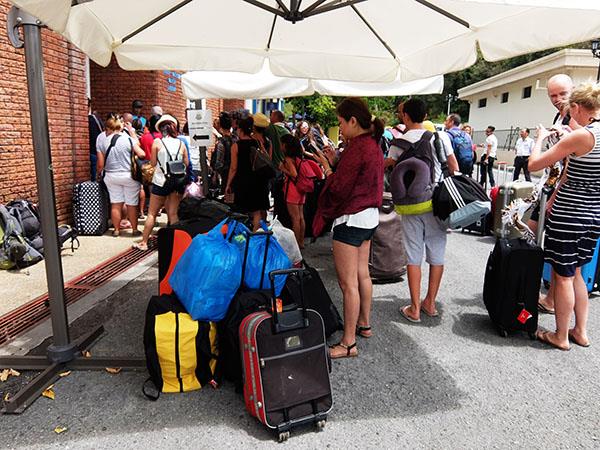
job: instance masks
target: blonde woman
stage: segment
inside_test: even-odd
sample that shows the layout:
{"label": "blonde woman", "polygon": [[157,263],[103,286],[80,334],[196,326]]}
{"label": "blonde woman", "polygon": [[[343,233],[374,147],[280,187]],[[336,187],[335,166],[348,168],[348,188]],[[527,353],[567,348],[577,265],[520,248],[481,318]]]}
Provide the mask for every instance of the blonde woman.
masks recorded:
{"label": "blonde woman", "polygon": [[139,145],[133,129],[129,128],[127,132],[123,132],[124,124],[121,117],[113,115],[106,121],[107,137],[97,148],[97,169],[98,173],[104,172],[104,182],[108,190],[111,207],[111,220],[114,227],[113,236],[118,237],[120,233],[123,206],[126,205],[127,217],[132,227],[132,234],[135,236],[140,234],[137,228],[138,224],[138,212],[139,196],[141,184],[131,177],[131,151],[135,152],[140,158],[144,158],[144,152]]}
{"label": "blonde woman", "polygon": [[[581,274],[581,267],[591,261],[600,231],[600,84],[582,84],[570,94],[569,105],[571,118],[583,127],[568,134],[546,152],[542,153],[542,141],[563,132],[555,129],[548,130],[540,125],[536,142],[529,160],[530,171],[539,170],[565,158],[569,157],[565,178],[557,192],[547,222],[545,242],[545,259],[552,265],[555,275],[555,310],[556,332],[539,330],[537,335],[540,340],[560,350],[570,350],[569,341],[583,347],[591,345],[587,333],[588,303],[588,292]],[[569,330],[571,316],[575,312],[575,327]]]}

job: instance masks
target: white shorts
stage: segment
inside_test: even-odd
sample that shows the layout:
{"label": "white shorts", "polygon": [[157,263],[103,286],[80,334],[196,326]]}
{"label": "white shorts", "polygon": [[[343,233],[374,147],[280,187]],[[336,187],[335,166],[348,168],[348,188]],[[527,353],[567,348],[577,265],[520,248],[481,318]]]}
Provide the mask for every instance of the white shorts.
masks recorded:
{"label": "white shorts", "polygon": [[109,194],[110,203],[124,203],[129,206],[137,206],[139,203],[139,197],[141,186],[141,184],[131,178],[131,174],[127,172],[105,172],[104,181],[107,187]]}
{"label": "white shorts", "polygon": [[446,243],[447,239],[446,227],[431,212],[423,214],[415,215],[402,215],[402,221],[404,244],[407,256],[408,264],[420,266],[422,262],[424,252],[425,254],[427,263],[431,265],[444,265]]}

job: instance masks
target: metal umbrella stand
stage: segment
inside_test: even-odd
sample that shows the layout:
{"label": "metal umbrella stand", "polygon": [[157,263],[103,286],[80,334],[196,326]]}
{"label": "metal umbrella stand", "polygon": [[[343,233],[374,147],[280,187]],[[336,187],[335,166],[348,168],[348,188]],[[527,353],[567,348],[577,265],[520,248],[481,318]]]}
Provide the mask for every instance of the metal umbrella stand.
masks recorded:
{"label": "metal umbrella stand", "polygon": [[[45,389],[59,378],[59,374],[67,370],[104,370],[108,367],[135,370],[145,369],[145,358],[83,357],[83,352],[91,346],[104,332],[104,328],[100,326],[73,342],[70,338],[65,299],[62,267],[58,237],[54,183],[50,147],[46,97],[43,70],[43,59],[40,29],[43,25],[38,19],[14,7],[10,11],[7,21],[9,37],[13,45],[18,48],[25,48],[29,103],[41,224],[41,230],[44,237],[44,252],[53,335],[53,342],[47,349],[47,356],[0,357],[0,367],[4,367],[25,370],[42,370],[40,374],[32,380],[18,393],[4,402],[2,413],[21,413],[40,396]],[[23,29],[23,41],[19,38],[18,31],[19,26]]]}

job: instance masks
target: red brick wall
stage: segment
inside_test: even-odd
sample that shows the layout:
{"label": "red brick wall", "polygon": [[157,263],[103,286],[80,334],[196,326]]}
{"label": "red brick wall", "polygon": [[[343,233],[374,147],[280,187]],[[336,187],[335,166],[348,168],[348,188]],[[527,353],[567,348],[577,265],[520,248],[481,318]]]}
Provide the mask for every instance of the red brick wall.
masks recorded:
{"label": "red brick wall", "polygon": [[103,118],[110,112],[124,113],[131,112],[132,100],[139,99],[145,104],[142,113],[145,117],[149,118],[152,106],[157,105],[161,106],[164,112],[172,114],[179,120],[185,123],[186,100],[181,89],[181,84],[178,72],[164,71],[125,71],[118,66],[115,57],[106,69],[92,62],[90,66],[91,92],[93,109]]}
{"label": "red brick wall", "polygon": [[[71,211],[72,183],[89,178],[89,156],[87,130],[87,107],[85,91],[84,55],[51,31],[43,30],[42,39],[50,132],[50,140],[55,178],[59,222],[69,221]],[[37,192],[25,70],[24,52],[13,48],[4,32],[0,35],[0,203],[6,203],[16,198],[27,198],[37,202]],[[6,14],[11,5],[6,0],[0,0],[0,21],[6,24]]]}

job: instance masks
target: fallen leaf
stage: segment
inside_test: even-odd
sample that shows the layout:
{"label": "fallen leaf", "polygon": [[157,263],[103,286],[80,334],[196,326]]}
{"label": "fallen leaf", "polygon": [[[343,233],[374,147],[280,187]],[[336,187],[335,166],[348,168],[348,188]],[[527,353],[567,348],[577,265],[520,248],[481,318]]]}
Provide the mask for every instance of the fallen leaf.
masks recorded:
{"label": "fallen leaf", "polygon": [[9,369],[5,369],[1,372],[0,373],[0,382],[3,382],[7,381],[8,378],[10,373]]}
{"label": "fallen leaf", "polygon": [[54,431],[56,434],[60,434],[66,431],[67,431],[67,427],[65,427],[57,426],[54,430]]}
{"label": "fallen leaf", "polygon": [[63,378],[61,377],[66,377],[70,375],[71,373],[71,371],[67,371],[60,373],[59,376],[60,377]]}
{"label": "fallen leaf", "polygon": [[55,394],[54,391],[50,388],[49,388],[44,391],[43,390],[42,396],[43,396],[52,400],[56,399],[55,398]]}
{"label": "fallen leaf", "polygon": [[111,374],[117,374],[121,372],[122,368],[106,368],[106,371]]}
{"label": "fallen leaf", "polygon": [[10,368],[9,373],[12,376],[19,377],[21,374],[17,370],[11,369]]}
{"label": "fallen leaf", "polygon": [[10,397],[11,397],[11,394],[8,392],[7,392],[4,397],[4,401],[7,402],[8,402]]}
{"label": "fallen leaf", "polygon": [[86,358],[90,358],[92,356],[90,352],[89,351],[85,351],[84,350],[83,355]]}

